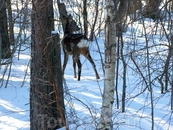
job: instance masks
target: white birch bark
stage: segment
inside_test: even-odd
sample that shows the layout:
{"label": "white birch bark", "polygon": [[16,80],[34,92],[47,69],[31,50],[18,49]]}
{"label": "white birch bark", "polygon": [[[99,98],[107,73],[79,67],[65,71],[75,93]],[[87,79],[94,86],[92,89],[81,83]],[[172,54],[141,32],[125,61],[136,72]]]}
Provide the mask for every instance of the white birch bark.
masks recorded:
{"label": "white birch bark", "polygon": [[104,0],[104,11],[106,23],[105,21],[105,76],[104,85],[104,89],[102,97],[102,104],[100,122],[98,128],[100,130],[111,130],[113,129],[112,118],[112,108],[114,100],[114,87],[115,69],[115,56],[116,34],[115,17],[114,19],[115,13],[115,8],[113,0]]}

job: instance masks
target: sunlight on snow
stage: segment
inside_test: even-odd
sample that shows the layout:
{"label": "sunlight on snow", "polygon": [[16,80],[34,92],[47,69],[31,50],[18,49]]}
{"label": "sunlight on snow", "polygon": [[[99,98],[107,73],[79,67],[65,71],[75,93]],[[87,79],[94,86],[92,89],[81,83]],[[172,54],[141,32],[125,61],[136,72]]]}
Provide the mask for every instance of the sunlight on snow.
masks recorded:
{"label": "sunlight on snow", "polygon": [[96,96],[92,94],[83,92],[79,92],[82,94],[91,98],[102,99],[100,96]]}
{"label": "sunlight on snow", "polygon": [[29,128],[29,122],[28,121],[24,121],[8,116],[0,116],[0,129],[3,130],[17,130],[21,129],[24,130],[28,130]]}
{"label": "sunlight on snow", "polygon": [[32,57],[29,55],[28,55],[23,54],[18,57],[21,59],[26,59],[24,60],[29,59]]}
{"label": "sunlight on snow", "polygon": [[[24,113],[25,110],[23,110],[15,106],[9,102],[4,100],[0,99],[0,106],[1,106],[7,109],[8,110],[13,112],[14,113],[25,114],[25,111]],[[1,119],[1,118],[0,117],[0,119]]]}

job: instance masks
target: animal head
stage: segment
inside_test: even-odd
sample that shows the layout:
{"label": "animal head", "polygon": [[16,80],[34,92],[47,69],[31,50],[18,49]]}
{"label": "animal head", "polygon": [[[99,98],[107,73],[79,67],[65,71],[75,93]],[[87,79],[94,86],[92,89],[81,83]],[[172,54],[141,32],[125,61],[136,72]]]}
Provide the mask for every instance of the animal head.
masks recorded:
{"label": "animal head", "polygon": [[74,32],[80,30],[80,29],[77,25],[75,21],[73,19],[71,15],[72,14],[68,15],[65,19],[66,19],[65,22],[66,20],[66,24],[64,32],[65,34],[69,34]]}

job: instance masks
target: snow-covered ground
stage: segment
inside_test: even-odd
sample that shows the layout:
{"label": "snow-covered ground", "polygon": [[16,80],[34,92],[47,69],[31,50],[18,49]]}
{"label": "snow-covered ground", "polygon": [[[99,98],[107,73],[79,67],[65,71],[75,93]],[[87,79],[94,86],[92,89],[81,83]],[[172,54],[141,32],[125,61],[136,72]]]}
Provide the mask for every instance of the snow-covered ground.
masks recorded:
{"label": "snow-covered ground", "polygon": [[[29,91],[30,79],[29,75],[30,69],[29,71],[30,53],[29,44],[24,44],[21,48],[20,56],[18,58],[18,52],[14,54],[14,56],[12,60],[12,66],[9,64],[1,66],[0,73],[1,78],[0,99],[0,129],[3,130],[20,130],[18,129],[24,130],[28,130],[29,128],[30,123],[29,114]],[[6,66],[8,69],[4,76],[4,71],[6,70]],[[8,77],[9,73],[11,75]],[[9,70],[11,67],[11,71]],[[6,62],[4,61],[3,61],[1,62]]]}
{"label": "snow-covered ground", "polygon": [[[97,42],[92,42],[90,46],[91,50],[90,51],[93,58],[97,67],[98,72],[101,78],[98,80],[96,80],[94,71],[90,63],[83,57],[81,57],[82,68],[82,72],[81,81],[73,78],[73,71],[72,60],[70,57],[69,59],[65,73],[65,82],[64,86],[65,92],[65,101],[67,113],[67,120],[70,130],[91,130],[95,129],[99,122],[99,118],[101,109],[102,97],[101,97],[103,89],[104,79],[100,57],[96,43]],[[30,57],[30,42],[22,45],[19,56],[17,50],[12,60],[12,66],[9,64],[1,66],[0,71],[0,79],[1,83],[0,94],[0,130],[29,130],[30,121],[29,116],[29,93],[30,79],[29,75],[30,71],[29,69]],[[150,93],[147,89],[145,92],[141,93],[144,89],[145,84],[136,84],[143,79],[138,76],[137,77],[130,67],[135,67],[130,60],[126,57],[126,61],[128,64],[127,78],[126,103],[126,111],[123,113],[121,113],[121,101],[122,83],[122,79],[120,78],[119,86],[118,89],[120,101],[120,109],[116,109],[116,101],[113,110],[113,115],[114,129],[127,130],[131,129],[136,130],[146,130],[151,129],[151,114]],[[153,86],[154,117],[154,130],[173,130],[173,116],[172,118],[173,111],[170,110],[170,93],[160,94],[160,90],[159,86]],[[145,38],[143,34],[143,26],[137,22],[132,25],[130,24],[128,29],[126,33],[124,33],[124,41],[128,49],[129,45],[139,44],[141,48],[145,45]],[[167,42],[164,38],[160,38],[160,33],[151,36],[154,36],[154,44],[167,44]],[[98,42],[103,58],[104,58],[103,52],[104,52],[104,38],[97,38]],[[154,24],[153,21],[147,19],[145,22],[149,25],[146,30],[148,34],[151,32],[151,28]],[[137,58],[143,53],[145,53],[143,49],[138,48],[133,49],[140,50],[134,53]],[[162,50],[168,49],[163,46],[159,48],[157,47],[150,49],[150,52],[154,52],[159,49]],[[130,47],[127,52],[123,52],[127,55],[133,48],[134,47]],[[120,66],[120,74],[122,74],[122,66]],[[4,76],[4,71],[6,70],[6,66],[8,69]],[[146,57],[140,56],[141,60]],[[138,61],[142,65],[143,65],[142,61]],[[166,54],[167,51],[161,51]],[[63,52],[62,54],[62,62],[63,60]],[[10,77],[7,76],[10,72]],[[10,67],[12,69],[9,71]],[[148,40],[151,41],[152,39]]]}

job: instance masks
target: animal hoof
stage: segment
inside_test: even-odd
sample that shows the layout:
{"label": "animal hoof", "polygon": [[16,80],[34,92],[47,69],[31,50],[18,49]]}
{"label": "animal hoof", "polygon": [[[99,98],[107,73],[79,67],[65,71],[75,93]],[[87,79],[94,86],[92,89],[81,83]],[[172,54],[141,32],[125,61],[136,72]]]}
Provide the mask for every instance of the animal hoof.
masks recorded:
{"label": "animal hoof", "polygon": [[100,77],[96,77],[96,79],[100,79]]}

